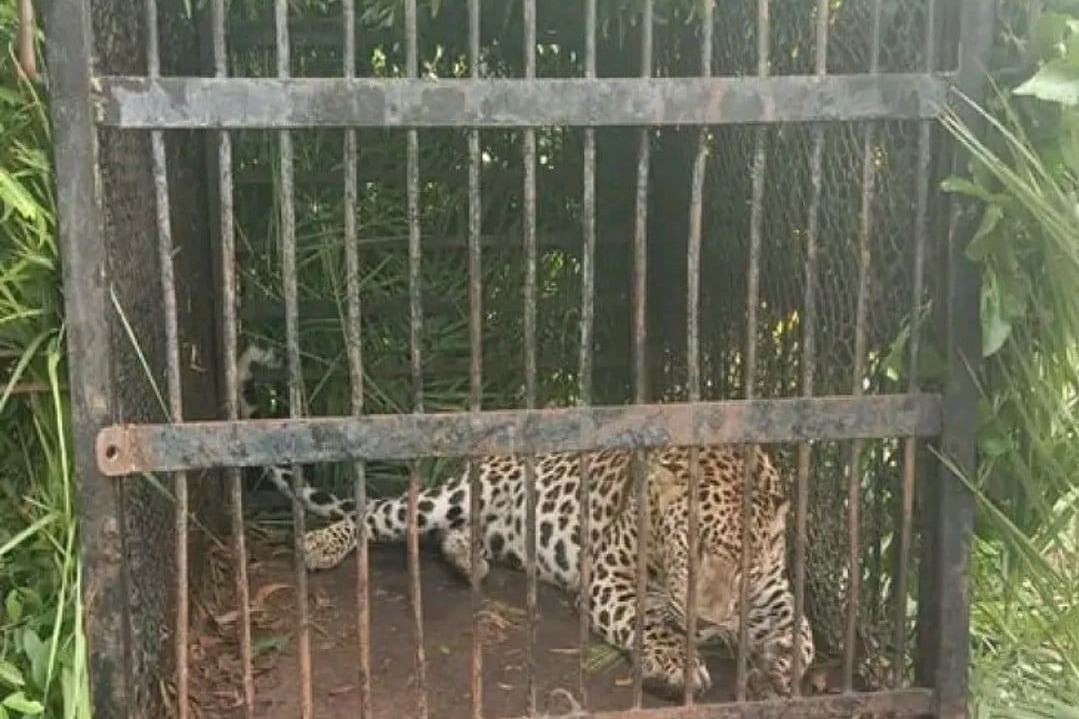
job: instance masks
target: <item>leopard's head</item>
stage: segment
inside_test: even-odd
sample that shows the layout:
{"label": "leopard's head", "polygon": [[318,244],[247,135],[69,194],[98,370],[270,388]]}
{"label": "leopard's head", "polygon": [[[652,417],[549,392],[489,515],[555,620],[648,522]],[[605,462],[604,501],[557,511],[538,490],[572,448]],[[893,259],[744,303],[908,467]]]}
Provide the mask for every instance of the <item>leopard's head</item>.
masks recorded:
{"label": "leopard's head", "polygon": [[[689,573],[688,499],[684,483],[668,468],[655,465],[650,468],[649,479],[657,511],[655,524],[658,533],[652,540],[660,542],[660,555],[663,559],[663,586],[653,588],[649,601],[653,611],[660,611],[672,623],[685,631]],[[703,536],[698,543],[697,568],[695,587],[695,610],[698,632],[706,636],[729,631],[736,621],[740,581],[739,561],[711,534],[708,542]]]}

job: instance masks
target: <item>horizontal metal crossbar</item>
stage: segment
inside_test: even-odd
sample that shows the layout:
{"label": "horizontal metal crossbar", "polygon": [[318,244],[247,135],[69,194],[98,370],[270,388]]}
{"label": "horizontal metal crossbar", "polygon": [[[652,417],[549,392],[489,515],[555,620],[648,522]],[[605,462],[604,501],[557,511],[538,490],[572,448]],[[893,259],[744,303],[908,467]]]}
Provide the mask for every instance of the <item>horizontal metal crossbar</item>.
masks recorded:
{"label": "horizontal metal crossbar", "polygon": [[138,472],[171,471],[228,466],[256,466],[282,462],[302,464],[360,459],[400,460],[421,457],[527,453],[704,444],[787,442],[882,437],[935,436],[941,428],[941,401],[939,395],[913,394],[858,397],[824,397],[549,409],[262,420],[116,425],[102,429],[97,438],[97,456],[101,472],[114,477]]}
{"label": "horizontal metal crossbar", "polygon": [[[786,700],[716,704],[696,704],[685,706],[593,712],[575,712],[566,716],[594,719],[792,719],[853,719],[857,717],[881,716],[911,718],[931,715],[934,708],[934,693],[927,689],[908,689],[869,693],[848,693]],[[551,717],[561,716],[551,713]]]}
{"label": "horizontal metal crossbar", "polygon": [[353,127],[422,127],[467,126],[490,127],[661,125],[692,125],[934,118],[946,103],[948,75],[911,72],[907,74],[698,78],[506,79],[427,79],[98,77],[98,122],[126,128],[197,129]]}

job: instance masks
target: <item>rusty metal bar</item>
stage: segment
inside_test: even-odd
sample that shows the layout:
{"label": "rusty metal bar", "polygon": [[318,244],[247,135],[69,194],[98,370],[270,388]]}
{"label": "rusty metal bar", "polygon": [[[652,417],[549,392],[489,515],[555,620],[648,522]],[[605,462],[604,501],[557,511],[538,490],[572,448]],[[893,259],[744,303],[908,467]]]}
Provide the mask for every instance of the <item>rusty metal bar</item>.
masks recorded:
{"label": "rusty metal bar", "polygon": [[[239,384],[237,360],[237,287],[231,137],[226,130],[217,133],[218,202],[221,281],[222,340],[224,376],[225,411],[227,420],[236,421],[239,417]],[[230,527],[233,544],[233,566],[235,573],[239,639],[242,670],[244,719],[254,719],[253,647],[243,510],[244,498],[241,472],[234,467],[227,470],[227,481],[229,489]],[[226,23],[225,0],[211,0],[211,15],[214,75],[220,78],[227,76]]]}
{"label": "rusty metal bar", "polygon": [[272,129],[320,127],[420,127],[475,126],[489,127],[695,125],[936,118],[945,104],[950,74],[899,73],[874,76],[859,75],[688,78],[541,78],[525,82],[518,79],[442,79],[438,80],[310,78],[198,78],[110,76],[98,78],[98,122],[110,126],[150,129]]}
{"label": "rusty metal bar", "polygon": [[[171,422],[181,422],[183,418],[183,402],[175,278],[167,161],[164,138],[161,130],[151,131],[151,149],[155,191],[156,223],[166,342],[166,366],[168,417]],[[190,715],[189,693],[190,689],[189,642],[190,610],[189,581],[189,490],[187,473],[181,471],[174,474],[174,525],[175,599],[176,603],[173,644],[176,678],[176,709],[178,719],[187,719]],[[156,0],[146,0],[144,4],[147,65],[148,77],[161,77],[159,46],[158,11]]]}
{"label": "rusty metal bar", "polygon": [[[592,403],[595,288],[594,270],[596,247],[596,149],[594,129],[586,126],[584,137],[582,219],[583,245],[581,257],[582,296],[581,307],[579,370],[579,404],[587,408]],[[580,588],[578,605],[580,610],[579,622],[578,682],[581,705],[587,709],[589,705],[586,678],[586,662],[590,628],[591,594],[589,590],[592,567],[591,509],[589,455],[582,451],[579,462],[579,476],[580,516],[579,523],[580,545],[579,576]],[[596,58],[597,8],[596,0],[585,0],[585,44],[584,75],[586,81],[596,82]]]}
{"label": "rusty metal bar", "polygon": [[[931,161],[931,141],[932,125],[923,122],[919,127],[918,148],[914,258],[908,364],[908,391],[915,393],[918,387],[918,359],[920,348],[925,255],[928,242],[929,192],[932,180]],[[893,642],[894,646],[892,684],[897,688],[901,685],[905,673],[907,634],[907,601],[909,568],[912,539],[912,522],[915,481],[917,440],[913,437],[906,437],[903,446],[903,472],[902,476],[900,532],[895,561],[895,622]],[[927,0],[926,38],[924,48],[926,68],[933,69],[937,64],[937,19],[938,9],[936,0]]]}
{"label": "rusty metal bar", "polygon": [[[302,374],[299,341],[298,287],[296,258],[296,237],[294,195],[294,152],[290,130],[279,130],[279,192],[283,287],[285,310],[286,352],[288,376],[289,416],[295,418],[303,415]],[[313,698],[310,644],[310,618],[308,600],[306,565],[304,559],[305,510],[300,500],[304,484],[301,469],[298,465],[293,467],[291,478],[293,495],[292,510],[297,613],[299,621],[297,637],[300,691],[300,715],[305,719],[313,718]],[[277,31],[276,60],[278,78],[287,78],[290,74],[290,51],[288,31],[288,0],[275,0],[274,14]]]}
{"label": "rusty metal bar", "polygon": [[[813,396],[817,356],[816,345],[818,250],[823,163],[824,128],[819,126],[813,129],[810,163],[811,195],[807,220],[805,274],[802,338],[802,392],[805,397]],[[796,485],[794,568],[795,576],[794,596],[795,606],[794,615],[792,677],[792,693],[796,696],[801,694],[800,678],[807,667],[802,666],[802,634],[800,628],[805,616],[805,587],[808,503],[812,448],[809,443],[800,443],[798,450]],[[830,12],[829,0],[817,0],[815,38],[815,76],[822,77],[827,75],[827,66]]]}
{"label": "rusty metal bar", "polygon": [[[481,167],[481,149],[479,128],[472,128],[468,138],[468,190],[469,206],[468,229],[468,269],[470,374],[469,393],[469,412],[480,413],[482,400],[482,337],[483,333],[481,248],[482,214],[480,179]],[[470,509],[470,585],[470,595],[473,625],[471,655],[471,694],[473,719],[483,719],[483,645],[480,618],[482,603],[480,568],[484,541],[481,519],[481,492],[478,460],[469,459]],[[480,77],[480,0],[468,0],[469,30],[469,56],[470,76],[474,81]]]}
{"label": "rusty metal bar", "polygon": [[[648,398],[646,357],[647,331],[647,222],[650,158],[650,129],[646,127],[640,129],[635,207],[633,305],[633,349],[634,403],[644,404]],[[638,549],[636,560],[636,586],[633,658],[633,706],[640,710],[643,700],[643,679],[642,666],[645,595],[647,588],[647,568],[648,549],[651,538],[649,529],[645,464],[647,460],[645,451],[637,451],[635,455],[633,465],[637,509]],[[645,0],[641,28],[641,77],[648,77],[652,74],[653,56],[654,12],[653,0]]]}
{"label": "rusty metal bar", "polygon": [[91,698],[95,717],[124,716],[134,711],[131,675],[131,627],[123,532],[123,487],[103,486],[101,474],[94,460],[94,434],[114,418],[116,395],[111,373],[113,350],[109,337],[108,243],[105,230],[100,177],[91,159],[97,156],[98,138],[90,99],[94,81],[92,74],[95,53],[90,3],[44,3],[42,8],[50,86],[49,109],[55,155],[55,176],[58,220],[56,231],[62,262],[64,312],[68,351],[80,361],[68,363],[71,396],[73,463],[79,511],[79,548],[85,579],[82,586]]}
{"label": "rusty metal bar", "polygon": [[[747,301],[744,391],[747,400],[752,400],[756,393],[757,354],[757,313],[759,301],[760,259],[761,254],[764,193],[766,169],[766,147],[768,128],[762,125],[756,128],[751,194],[749,265],[747,277]],[[756,442],[745,452],[745,472],[741,501],[741,572],[739,590],[739,622],[735,695],[737,701],[745,701],[746,695],[748,646],[749,638],[750,570],[754,548],[752,544],[751,519],[752,497],[756,471]],[[757,0],[757,78],[766,78],[769,74],[770,52],[770,8],[768,0]]]}
{"label": "rusty metal bar", "polygon": [[[876,138],[876,125],[867,124],[864,131],[860,225],[858,240],[858,288],[855,312],[854,345],[852,375],[852,397],[859,397],[863,395],[864,368],[866,349],[866,328],[871,258],[872,207],[875,191],[876,174],[873,159],[873,151]],[[860,493],[862,441],[857,437],[850,444],[847,466],[847,518],[849,546],[845,636],[843,650],[842,689],[846,692],[853,691],[855,652],[858,635],[858,621],[861,587]],[[882,0],[874,0],[873,11],[869,74],[876,77],[880,71]]]}
{"label": "rusty metal bar", "polygon": [[[419,178],[419,143],[417,129],[411,128],[407,131],[406,174],[409,236],[408,251],[410,318],[410,350],[415,414],[424,413],[424,398],[422,364],[422,336],[423,319],[421,299],[421,228]],[[420,489],[419,468],[414,456],[410,457],[410,466],[407,501],[407,562],[409,577],[409,595],[413,618],[413,635],[416,671],[417,700],[416,715],[422,719],[428,716],[429,706],[422,604],[422,585],[420,573],[418,522],[418,497]],[[410,80],[418,77],[418,55],[417,0],[405,0],[406,74]]]}
{"label": "rusty metal bar", "polygon": [[[689,229],[687,244],[687,324],[686,331],[687,353],[687,378],[688,402],[695,403],[701,400],[700,355],[700,269],[702,246],[703,199],[710,131],[706,126],[699,129],[698,146],[692,172]],[[699,485],[700,481],[699,448],[694,445],[689,450],[688,513],[689,560],[687,570],[684,675],[685,679],[683,703],[690,706],[694,700],[692,678],[696,674],[693,668],[697,658],[697,585],[699,566]],[[712,73],[714,3],[706,2],[702,4],[700,57],[701,77],[708,78]]]}
{"label": "rusty metal bar", "polygon": [[[537,350],[537,239],[536,136],[534,128],[525,128],[524,133],[524,186],[523,190],[525,265],[524,302],[525,404],[528,409],[536,408]],[[536,475],[533,455],[525,455],[525,553],[527,634],[526,638],[527,704],[529,715],[535,715],[537,711],[536,662],[536,631],[538,620],[536,536]],[[536,77],[536,0],[523,0],[524,26],[524,68],[526,81]]]}
{"label": "rusty metal bar", "polygon": [[[358,154],[356,129],[347,127],[344,138],[344,210],[343,239],[346,265],[347,351],[350,377],[352,416],[361,416],[364,411],[364,396],[359,246],[356,214],[358,205]],[[370,613],[368,536],[366,517],[366,465],[361,459],[354,463],[354,494],[357,536],[356,560],[357,564],[356,597],[358,655],[357,674],[359,716],[364,719],[372,715],[371,692],[370,635],[371,620]],[[342,10],[344,30],[343,45],[343,73],[346,78],[354,78],[356,61],[355,17],[355,0],[343,0]]]}
{"label": "rusty metal bar", "polygon": [[912,689],[903,691],[835,694],[794,699],[739,703],[698,704],[691,706],[667,706],[645,709],[634,709],[593,712],[580,711],[564,714],[548,714],[549,719],[789,719],[794,716],[800,719],[859,719],[863,717],[887,716],[897,719],[919,719],[930,714],[934,705],[933,691],[926,689]]}
{"label": "rusty metal bar", "polygon": [[464,413],[444,413],[234,421],[189,421],[180,425],[160,424],[111,425],[98,432],[97,453],[101,470],[111,477],[138,472],[233,466],[258,466],[278,461],[282,451],[288,451],[294,462],[313,463],[355,459],[406,460],[416,457],[446,457],[497,454],[595,451],[614,448],[648,448],[661,446],[844,440],[856,437],[933,436],[941,429],[941,398],[933,394],[904,395],[838,396],[700,402],[696,404],[657,404],[524,410],[490,410],[475,416]]}

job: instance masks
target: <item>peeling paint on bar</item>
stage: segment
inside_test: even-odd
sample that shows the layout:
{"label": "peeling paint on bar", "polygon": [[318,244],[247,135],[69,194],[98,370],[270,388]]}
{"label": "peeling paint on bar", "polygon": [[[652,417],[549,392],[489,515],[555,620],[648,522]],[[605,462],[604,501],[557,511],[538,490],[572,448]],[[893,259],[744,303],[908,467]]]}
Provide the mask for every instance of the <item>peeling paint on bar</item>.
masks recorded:
{"label": "peeling paint on bar", "polygon": [[691,78],[449,79],[263,78],[97,77],[99,123],[126,128],[198,129],[353,127],[437,127],[442,126],[503,127],[652,125],[657,126],[934,118],[945,105],[949,82],[948,74],[912,73],[907,74]]}
{"label": "peeling paint on bar", "polygon": [[941,401],[937,394],[824,397],[555,409],[283,419],[267,420],[190,422],[175,424],[112,425],[98,434],[97,455],[101,471],[108,475],[233,466],[257,466],[281,462],[301,464],[350,460],[397,460],[421,457],[588,451],[610,448],[647,448],[673,445],[788,442],[905,436],[936,436],[941,426]]}

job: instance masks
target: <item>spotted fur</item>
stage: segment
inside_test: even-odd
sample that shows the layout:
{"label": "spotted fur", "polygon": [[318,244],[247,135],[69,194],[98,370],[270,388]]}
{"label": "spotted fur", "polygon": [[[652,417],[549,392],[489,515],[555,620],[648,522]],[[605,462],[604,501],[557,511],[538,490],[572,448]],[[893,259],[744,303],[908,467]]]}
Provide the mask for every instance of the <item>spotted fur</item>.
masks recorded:
{"label": "spotted fur", "polygon": [[[689,556],[689,481],[694,452],[686,447],[667,447],[651,453],[645,465],[648,592],[644,605],[642,672],[648,687],[662,694],[681,695],[686,684],[684,655],[685,617]],[[802,680],[791,676],[795,641],[793,599],[786,568],[787,493],[769,455],[759,448],[754,455],[749,518],[753,552],[749,582],[748,626],[751,693],[759,698],[789,695],[792,682]],[[635,645],[636,572],[639,538],[632,452],[609,450],[588,454],[591,573],[587,589],[591,626],[605,641],[629,653]],[[742,512],[741,505],[748,453],[740,446],[697,447],[699,552],[696,606],[700,639],[720,636],[733,645],[738,636]],[[554,453],[534,457],[536,514],[535,553],[538,578],[577,596],[580,592],[580,460],[578,454]],[[477,561],[481,580],[494,561],[522,567],[526,557],[526,462],[521,456],[494,456],[477,459],[482,554]],[[435,535],[449,564],[467,577],[471,568],[469,472],[465,471],[439,486],[423,490],[418,495],[417,529],[421,535]],[[308,531],[304,538],[304,558],[309,570],[334,568],[357,548],[359,537],[354,503],[303,485],[298,498],[311,513],[337,520],[325,527]],[[406,496],[368,501],[363,517],[367,538],[376,543],[403,541],[407,527]],[[803,670],[811,664],[815,653],[809,623],[804,619],[798,631]],[[687,682],[696,693],[708,689],[712,679],[699,657]],[[268,474],[282,493],[293,496],[289,470],[271,466]]]}

